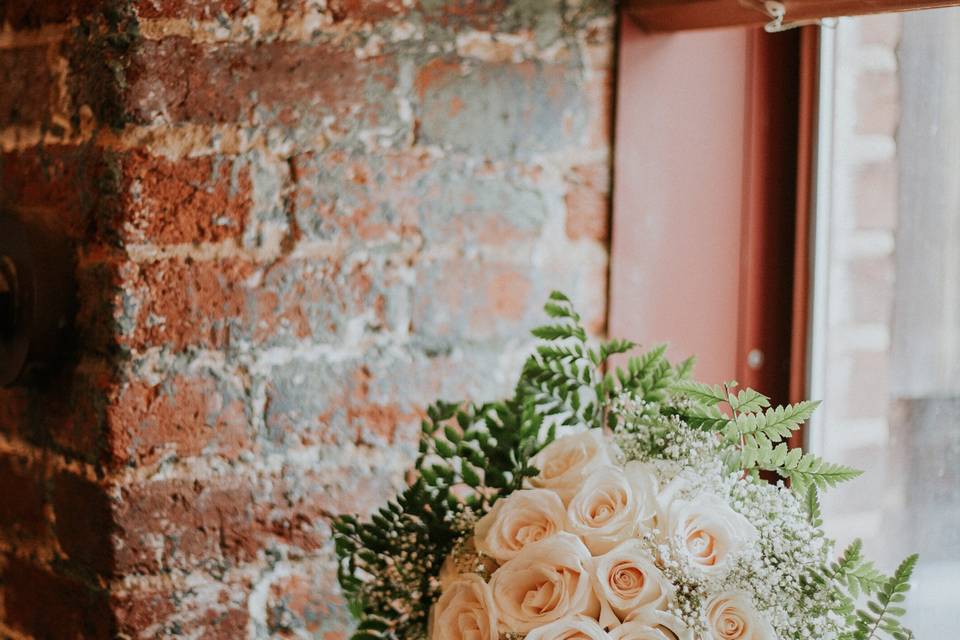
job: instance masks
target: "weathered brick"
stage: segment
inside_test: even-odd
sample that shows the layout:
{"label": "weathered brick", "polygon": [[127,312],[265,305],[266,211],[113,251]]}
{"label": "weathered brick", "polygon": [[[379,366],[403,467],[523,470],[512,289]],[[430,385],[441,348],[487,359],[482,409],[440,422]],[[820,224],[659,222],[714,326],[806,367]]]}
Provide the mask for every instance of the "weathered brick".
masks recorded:
{"label": "weathered brick", "polygon": [[116,550],[116,569],[123,574],[151,574],[176,570],[218,573],[254,560],[260,553],[272,548],[299,549],[299,553],[316,550],[326,543],[330,534],[322,519],[325,512],[373,508],[389,493],[389,482],[381,475],[353,478],[344,483],[344,466],[329,472],[294,468],[287,469],[278,477],[219,476],[203,480],[164,480],[135,483],[123,487],[114,508],[114,516],[124,545]]}
{"label": "weathered brick", "polygon": [[500,244],[533,239],[541,233],[547,214],[536,170],[522,165],[503,166],[456,156],[446,157],[442,163],[425,153],[363,154],[334,150],[323,154],[302,154],[294,159],[295,196],[294,204],[298,228],[309,237],[343,240],[355,243],[419,235],[432,244]]}
{"label": "weathered brick", "polygon": [[116,613],[118,637],[188,637],[209,640],[235,640],[246,637],[249,618],[247,603],[251,588],[249,579],[243,577],[225,576],[202,578],[194,574],[186,584],[169,583],[159,586],[152,584],[141,585],[132,579],[126,589],[114,595],[111,603]]}
{"label": "weathered brick", "polygon": [[258,547],[253,531],[255,502],[254,486],[244,478],[220,478],[215,482],[174,480],[128,485],[121,489],[118,503],[113,508],[117,531],[125,543],[116,551],[116,566],[120,573],[153,573],[178,569],[204,568],[214,570],[226,563],[252,559]]}
{"label": "weathered brick", "polygon": [[573,240],[588,239],[603,243],[607,242],[609,231],[610,190],[610,167],[604,164],[574,166],[567,178],[567,192],[565,198],[566,210],[566,235]]}
{"label": "weathered brick", "polygon": [[[363,21],[372,21],[384,19],[409,12],[403,0],[331,0],[326,4],[334,19],[338,21],[348,19]],[[285,5],[302,5],[308,0],[282,0]]]}
{"label": "weathered brick", "polygon": [[127,333],[121,338],[122,342],[134,348],[142,348],[163,344],[174,350],[181,350],[189,346],[212,348],[223,348],[230,344],[231,330],[243,315],[245,300],[245,280],[257,270],[252,263],[240,260],[195,261],[180,259],[171,259],[143,265],[129,264],[121,271],[122,285],[126,299],[122,324],[128,325]]}
{"label": "weathered brick", "polygon": [[200,370],[187,375],[170,375],[158,383],[135,379],[124,384],[117,397],[107,410],[111,439],[112,459],[118,463],[133,465],[149,465],[167,456],[186,457],[201,455],[218,455],[233,459],[247,449],[250,443],[249,420],[242,383],[209,370]]}
{"label": "weathered brick", "polygon": [[352,51],[324,44],[306,44],[281,41],[256,45],[227,43],[214,45],[198,44],[180,37],[171,37],[158,41],[147,41],[138,49],[127,92],[129,113],[136,121],[149,122],[157,119],[179,122],[213,123],[255,120],[294,124],[304,117],[317,122],[322,116],[349,117],[351,127],[383,125],[382,120],[393,112],[395,101],[388,98],[396,82],[396,61],[389,58],[358,59]]}
{"label": "weathered brick", "polygon": [[105,640],[113,637],[113,618],[106,593],[102,589],[85,584],[77,579],[56,574],[17,558],[8,557],[3,568],[4,579],[0,584],[4,613],[4,623],[15,630],[39,638],[54,640]]}
{"label": "weathered brick", "polygon": [[111,212],[111,197],[115,191],[110,180],[110,161],[102,151],[90,146],[50,145],[26,150],[0,153],[0,203],[15,209],[29,210],[31,219],[78,239],[95,229],[93,214],[95,210],[103,214]]}
{"label": "weathered brick", "polygon": [[0,487],[3,487],[4,499],[0,501],[0,529],[6,539],[36,539],[43,538],[49,525],[45,509],[47,502],[47,481],[44,467],[15,456],[0,454]]}
{"label": "weathered brick", "polygon": [[16,29],[36,28],[45,24],[66,22],[70,17],[81,17],[93,11],[100,5],[104,4],[104,0],[5,0],[0,5],[0,24],[6,22]]}
{"label": "weathered brick", "polygon": [[[380,363],[378,368],[362,362],[336,363],[294,361],[276,370],[270,377],[267,388],[266,437],[271,445],[287,447],[326,445],[391,443],[395,440],[398,428],[408,434],[421,418],[423,406],[430,400],[407,385],[397,384],[386,393],[378,393],[377,389],[391,383]],[[415,384],[421,389],[431,387],[429,377],[422,377]],[[395,393],[401,391],[414,391],[410,394]]]}
{"label": "weathered brick", "polygon": [[335,570],[333,563],[312,561],[300,564],[288,575],[277,578],[270,583],[265,615],[267,630],[272,637],[293,638],[306,634],[311,637],[329,638],[331,633],[350,627],[350,621],[344,606],[344,601],[334,578]]}
{"label": "weathered brick", "polygon": [[412,329],[414,333],[429,340],[454,341],[465,339],[484,340],[522,335],[539,320],[542,301],[548,294],[524,265],[473,260],[454,260],[424,264],[418,271],[414,293]]}
{"label": "weathered brick", "polygon": [[239,160],[225,156],[193,158],[173,161],[139,152],[134,152],[124,157],[121,164],[124,200],[121,208],[123,236],[129,242],[174,243],[213,242],[242,236],[251,205],[251,183],[249,167]]}
{"label": "weathered brick", "polygon": [[895,230],[897,222],[897,197],[898,165],[893,161],[882,161],[862,165],[857,172],[854,185],[857,226],[861,228]]}
{"label": "weathered brick", "polygon": [[48,48],[43,46],[0,49],[0,86],[22,88],[18,90],[5,90],[0,93],[0,125],[14,125],[37,124],[49,118],[50,109],[55,105],[55,80],[48,61]]}
{"label": "weathered brick", "polygon": [[142,19],[175,18],[202,20],[210,20],[225,16],[234,18],[245,15],[252,9],[252,3],[248,0],[135,0],[135,6],[138,16]]}
{"label": "weathered brick", "polygon": [[122,321],[130,328],[123,343],[137,350],[160,344],[178,352],[190,346],[218,349],[232,347],[260,347],[296,344],[306,341],[326,343],[341,341],[353,330],[381,331],[395,329],[407,297],[396,267],[381,258],[349,263],[338,260],[289,260],[266,267],[240,260],[193,261],[176,259],[140,266],[130,265],[123,287],[129,299],[130,314]]}
{"label": "weathered brick", "polygon": [[871,45],[880,45],[892,48],[896,47],[899,42],[902,26],[902,15],[895,13],[887,13],[883,14],[858,16],[856,25],[860,32],[860,40],[862,44]]}
{"label": "weathered brick", "polygon": [[491,63],[442,58],[428,63],[419,70],[415,84],[420,106],[420,134],[426,142],[485,156],[500,157],[511,156],[524,157],[574,146],[582,137],[586,120],[585,96],[569,69],[561,65],[534,62],[510,63]]}
{"label": "weathered brick", "polygon": [[110,396],[112,381],[110,371],[95,364],[76,367],[74,363],[67,363],[31,387],[15,387],[0,389],[0,431],[44,447],[52,447],[70,456],[93,462],[99,461],[104,451],[103,413]]}
{"label": "weathered brick", "polygon": [[53,478],[52,501],[55,523],[55,532],[61,548],[66,554],[68,561],[93,570],[103,575],[110,575],[113,567],[113,550],[109,534],[112,528],[111,511],[105,488],[97,483],[68,472],[60,472]]}
{"label": "weathered brick", "polygon": [[885,71],[862,71],[858,78],[856,95],[857,117],[857,124],[856,129],[858,133],[894,136],[900,113],[898,81],[896,73]]}

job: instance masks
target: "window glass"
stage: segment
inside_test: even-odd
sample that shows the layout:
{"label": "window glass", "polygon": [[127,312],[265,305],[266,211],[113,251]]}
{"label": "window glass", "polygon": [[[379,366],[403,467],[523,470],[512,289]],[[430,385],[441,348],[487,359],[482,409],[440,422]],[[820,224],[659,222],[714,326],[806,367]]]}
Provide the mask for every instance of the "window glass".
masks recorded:
{"label": "window glass", "polygon": [[920,558],[907,621],[919,638],[956,637],[960,603],[960,9],[842,19],[834,29],[824,29],[820,164],[816,238],[812,378],[812,393],[825,400],[818,420],[811,425],[811,446],[830,459],[866,470],[863,478],[824,495],[828,532],[843,545],[856,537],[863,538],[867,552],[889,572],[909,551],[918,550]]}

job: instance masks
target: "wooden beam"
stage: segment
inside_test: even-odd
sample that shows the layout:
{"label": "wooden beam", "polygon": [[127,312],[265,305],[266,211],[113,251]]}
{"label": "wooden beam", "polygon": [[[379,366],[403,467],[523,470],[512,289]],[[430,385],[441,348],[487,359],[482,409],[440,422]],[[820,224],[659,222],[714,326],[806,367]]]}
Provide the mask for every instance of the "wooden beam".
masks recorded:
{"label": "wooden beam", "polygon": [[[769,23],[772,19],[764,10],[762,0],[625,0],[626,13],[643,29],[652,32],[659,32],[737,26],[757,26]],[[786,9],[784,24],[802,23],[825,18],[930,9],[960,5],[960,0],[781,0]]]}

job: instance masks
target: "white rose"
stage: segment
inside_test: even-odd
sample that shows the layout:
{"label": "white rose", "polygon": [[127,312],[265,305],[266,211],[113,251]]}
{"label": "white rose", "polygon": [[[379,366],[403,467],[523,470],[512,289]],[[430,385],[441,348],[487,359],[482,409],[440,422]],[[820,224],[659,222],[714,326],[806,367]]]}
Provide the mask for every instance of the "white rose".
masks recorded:
{"label": "white rose", "polygon": [[595,560],[595,574],[597,579],[599,596],[608,603],[621,622],[642,609],[654,609],[665,610],[673,596],[673,587],[656,566],[654,562],[640,540],[635,539],[625,541],[606,554]]}
{"label": "white rose", "polygon": [[610,637],[597,621],[585,616],[579,615],[562,619],[550,624],[533,630],[527,635],[525,640],[610,640]]}
{"label": "white rose", "polygon": [[693,634],[678,617],[663,611],[644,609],[638,617],[627,621],[609,632],[611,640],[693,640]]}
{"label": "white rose", "polygon": [[531,464],[539,470],[539,474],[529,479],[532,486],[551,490],[557,493],[566,505],[570,501],[587,477],[598,468],[612,464],[610,453],[611,447],[600,430],[592,429],[588,431],[560,438],[548,445],[532,459]]}
{"label": "white rose", "polygon": [[668,517],[668,536],[681,555],[686,556],[690,563],[708,575],[722,574],[728,570],[730,564],[743,549],[755,543],[758,536],[756,528],[743,516],[735,511],[720,497],[712,494],[701,494],[690,500],[674,500],[670,506]]}
{"label": "white rose", "polygon": [[754,607],[751,599],[747,594],[736,592],[721,593],[707,601],[705,614],[708,636],[705,640],[776,640],[776,635],[771,625]]}
{"label": "white rose", "polygon": [[595,555],[606,553],[620,542],[636,535],[642,523],[649,524],[655,512],[655,490],[656,482],[649,470],[640,465],[629,464],[624,470],[612,466],[602,467],[593,473],[570,502],[567,511],[569,531],[580,536]]}
{"label": "white rose", "polygon": [[481,577],[475,574],[463,574],[446,587],[431,611],[430,622],[430,640],[498,640],[497,620],[490,587]]}
{"label": "white rose", "polygon": [[475,543],[478,550],[500,562],[505,562],[515,557],[526,545],[539,541],[564,530],[566,522],[566,514],[563,504],[558,495],[551,491],[543,489],[517,490],[506,498],[497,501],[490,512],[477,522],[475,530]]}
{"label": "white rose", "polygon": [[576,536],[562,532],[544,540],[528,545],[515,557],[500,567],[492,576],[490,585],[502,630],[524,633],[568,616],[579,614],[595,616],[600,607],[594,592],[592,574],[593,564],[589,551]]}

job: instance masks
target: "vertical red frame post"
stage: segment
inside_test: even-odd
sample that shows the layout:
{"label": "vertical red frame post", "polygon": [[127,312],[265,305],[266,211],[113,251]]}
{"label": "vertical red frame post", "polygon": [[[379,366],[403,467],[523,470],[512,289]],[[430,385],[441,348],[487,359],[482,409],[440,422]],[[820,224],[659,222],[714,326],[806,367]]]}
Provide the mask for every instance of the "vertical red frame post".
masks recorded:
{"label": "vertical red frame post", "polygon": [[668,34],[644,34],[625,14],[619,63],[609,327],[611,334],[641,340],[668,340],[676,346],[675,357],[695,351],[707,364],[698,373],[711,383],[735,373],[740,384],[754,387],[780,403],[801,399],[806,386],[810,248],[809,230],[816,116],[818,28],[812,26],[777,34],[747,28]]}

